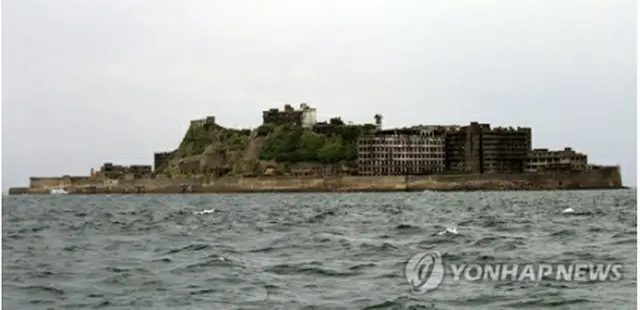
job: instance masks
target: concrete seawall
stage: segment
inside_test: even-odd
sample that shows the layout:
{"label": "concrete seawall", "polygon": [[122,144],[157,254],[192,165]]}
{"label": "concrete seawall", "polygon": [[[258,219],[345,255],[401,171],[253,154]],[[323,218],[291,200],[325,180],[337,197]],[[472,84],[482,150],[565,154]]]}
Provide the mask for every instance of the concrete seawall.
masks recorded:
{"label": "concrete seawall", "polygon": [[187,179],[183,180],[169,179],[147,179],[115,182],[102,180],[92,180],[82,177],[48,178],[33,178],[29,188],[11,188],[9,194],[48,194],[51,188],[65,188],[74,194],[103,194],[188,193],[238,193],[281,192],[373,192],[396,191],[418,191],[431,190],[435,191],[510,190],[615,189],[622,188],[620,167],[604,167],[586,172],[523,173],[519,174],[474,174],[414,176],[342,176],[318,178],[310,177],[254,177],[250,178],[234,177],[227,177],[209,180]]}

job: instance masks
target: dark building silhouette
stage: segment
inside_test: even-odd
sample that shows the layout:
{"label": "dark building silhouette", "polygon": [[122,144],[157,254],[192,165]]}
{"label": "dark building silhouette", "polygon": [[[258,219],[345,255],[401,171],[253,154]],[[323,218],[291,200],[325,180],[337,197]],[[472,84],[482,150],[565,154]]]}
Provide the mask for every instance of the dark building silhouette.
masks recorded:
{"label": "dark building silhouette", "polygon": [[148,176],[152,173],[152,167],[149,165],[133,165],[129,166],[119,165],[115,165],[109,162],[105,162],[100,169],[98,173],[99,174],[111,179],[115,179],[120,177],[126,174],[131,174],[136,178],[140,178]]}
{"label": "dark building silhouette", "polygon": [[489,124],[480,124],[475,121],[466,126],[417,126],[409,128],[386,130],[379,130],[375,135],[361,138],[358,143],[358,155],[359,173],[363,175],[390,175],[435,173],[445,171],[464,173],[515,173],[524,172],[525,163],[531,150],[531,128],[517,127],[501,127],[491,128]]}
{"label": "dark building silhouette", "polygon": [[463,126],[449,130],[446,135],[446,170],[473,173],[516,173],[524,171],[524,164],[531,149],[531,128],[524,127],[508,128],[501,127],[491,128],[489,124],[481,124],[474,122],[467,126]]}
{"label": "dark building silhouette", "polygon": [[158,171],[159,168],[163,168],[167,166],[172,156],[174,155],[175,151],[171,151],[173,152],[162,152],[154,153],[154,171]]}

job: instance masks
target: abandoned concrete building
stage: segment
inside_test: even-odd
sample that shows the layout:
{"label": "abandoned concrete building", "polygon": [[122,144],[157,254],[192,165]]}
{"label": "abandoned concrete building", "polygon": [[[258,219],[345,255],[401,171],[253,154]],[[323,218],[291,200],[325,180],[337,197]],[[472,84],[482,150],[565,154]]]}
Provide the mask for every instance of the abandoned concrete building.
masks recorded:
{"label": "abandoned concrete building", "polygon": [[285,105],[284,110],[281,111],[275,108],[263,111],[263,124],[271,123],[275,124],[284,125],[288,124],[297,125],[307,128],[312,128],[317,122],[317,116],[316,109],[310,107],[304,103],[300,103],[300,109],[296,110],[290,105]]}
{"label": "abandoned concrete building", "polygon": [[520,127],[516,128],[491,128],[489,124],[480,124],[475,121],[466,126],[448,125],[416,126],[409,128],[386,130],[380,130],[373,136],[361,138],[358,143],[358,156],[359,174],[368,175],[426,174],[447,171],[465,173],[513,173],[524,172],[525,162],[531,149],[531,128]]}
{"label": "abandoned concrete building", "polygon": [[440,172],[445,169],[445,130],[429,129],[413,129],[381,130],[371,136],[360,138],[358,142],[358,175],[392,175],[415,174],[424,174]]}
{"label": "abandoned concrete building", "polygon": [[568,146],[562,150],[561,150],[535,149],[529,152],[525,164],[525,172],[561,171],[585,171],[589,169],[587,154],[577,152]]}
{"label": "abandoned concrete building", "polygon": [[[376,113],[370,134],[359,138],[357,142],[357,175],[397,175],[430,174],[445,172],[458,173],[512,173],[566,170],[581,171],[589,169],[586,155],[574,152],[571,148],[555,151],[544,149],[532,149],[532,129],[528,127],[492,127],[487,123],[472,122],[467,125],[432,125],[382,130],[382,115]],[[263,123],[297,125],[327,134],[332,134],[340,125],[324,122],[317,122],[315,109],[302,102],[299,109],[295,109],[290,105],[285,105],[284,110],[272,109],[263,111]],[[347,173],[345,169],[337,166],[330,168],[318,165],[292,167],[290,174],[297,176],[315,176]],[[212,168],[203,167],[195,157],[182,159],[179,164],[181,173],[188,174],[208,173],[225,174]],[[137,175],[149,174],[152,166],[134,166],[127,168],[105,164],[100,173],[114,175],[131,172]],[[154,153],[154,166],[156,170],[167,165],[176,151]],[[205,118],[191,121],[191,126],[215,126],[215,117],[210,116]]]}
{"label": "abandoned concrete building", "polygon": [[92,177],[104,177],[110,179],[117,179],[123,177],[129,176],[133,178],[137,179],[150,176],[152,172],[152,168],[151,165],[133,165],[129,166],[119,165],[115,165],[109,162],[105,162],[102,166],[97,172],[92,169],[91,174]]}
{"label": "abandoned concrete building", "polygon": [[215,116],[207,116],[206,118],[200,119],[191,120],[189,124],[193,127],[197,126],[201,127],[205,127],[207,129],[211,128],[212,126],[216,126],[216,120]]}
{"label": "abandoned concrete building", "polygon": [[160,152],[154,153],[154,171],[158,171],[159,169],[167,166],[171,158],[175,153],[175,151],[170,151],[172,152]]}
{"label": "abandoned concrete building", "polygon": [[531,148],[531,128],[526,127],[508,128],[497,127],[492,129],[489,124],[481,124],[473,122],[468,125],[448,130],[446,134],[446,170],[470,173],[518,173],[524,171],[524,163]]}
{"label": "abandoned concrete building", "polygon": [[204,126],[208,124],[210,125],[215,124],[216,121],[215,116],[207,116],[206,118],[200,119],[191,120],[190,123],[193,126]]}

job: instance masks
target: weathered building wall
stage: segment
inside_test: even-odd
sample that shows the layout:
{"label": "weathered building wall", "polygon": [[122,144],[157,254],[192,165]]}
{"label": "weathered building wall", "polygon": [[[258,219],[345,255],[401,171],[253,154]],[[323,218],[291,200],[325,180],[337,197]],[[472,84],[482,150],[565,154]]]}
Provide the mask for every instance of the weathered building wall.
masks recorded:
{"label": "weathered building wall", "polygon": [[358,163],[358,175],[391,175],[422,174],[440,172],[445,169],[445,131],[434,128],[426,128],[424,129],[407,129],[394,132],[379,132],[374,135],[359,138],[357,143]]}
{"label": "weathered building wall", "polygon": [[348,191],[402,191],[406,189],[406,176],[347,176],[340,178],[340,183],[339,190]]}
{"label": "weathered building wall", "polygon": [[[508,174],[473,174],[414,176],[355,176],[315,177],[299,177],[295,178],[284,176],[246,178],[240,177],[226,177],[204,181],[197,179],[140,179],[132,181],[120,181],[109,186],[102,181],[91,186],[88,180],[81,180],[77,183],[84,185],[71,188],[72,192],[84,194],[109,193],[218,193],[249,192],[357,192],[380,191],[467,190],[535,190],[568,189],[593,189],[622,188],[620,167],[599,167],[585,172],[555,172]],[[48,194],[47,188],[56,188],[62,178],[35,178],[35,186],[27,191],[32,194]],[[23,193],[25,190],[15,189],[13,193]]]}
{"label": "weathered building wall", "polygon": [[9,195],[17,195],[28,194],[30,189],[27,187],[13,187],[15,188],[10,188],[8,192]]}
{"label": "weathered building wall", "polygon": [[84,176],[73,176],[75,177],[70,177],[71,181],[71,186],[94,186],[103,184],[103,180],[101,179],[97,179]]}
{"label": "weathered building wall", "polygon": [[61,188],[71,186],[71,179],[68,177],[30,177],[30,188],[48,189],[55,188]]}
{"label": "weathered building wall", "polygon": [[35,189],[56,189],[76,187],[93,186],[99,186],[103,184],[103,180],[98,178],[92,178],[88,176],[66,176],[62,177],[34,177],[30,178],[30,188]]}
{"label": "weathered building wall", "polygon": [[529,152],[525,164],[525,171],[530,172],[534,172],[556,170],[566,170],[583,171],[588,170],[588,156],[585,154],[577,152],[569,147],[567,147],[561,150],[535,149]]}
{"label": "weathered building wall", "polygon": [[317,112],[315,108],[313,108],[309,107],[306,103],[302,103],[301,105],[300,103],[300,108],[302,111],[301,119],[301,123],[302,127],[309,128],[313,128],[313,127],[317,122]]}
{"label": "weathered building wall", "polygon": [[523,172],[523,166],[529,150],[531,150],[531,128],[526,127],[508,128],[497,127],[492,129],[489,124],[480,124],[475,121],[466,126],[450,129],[446,135],[446,157],[445,161],[447,170],[474,173],[516,173]]}
{"label": "weathered building wall", "polygon": [[622,188],[620,169],[617,165],[616,167],[604,167],[585,172],[572,172],[568,171],[558,172],[529,173],[511,174],[475,174],[419,176],[407,176],[407,190],[422,190],[485,189],[575,189],[602,188]]}
{"label": "weathered building wall", "polygon": [[172,152],[160,152],[154,153],[154,171],[158,171],[158,169],[166,167],[168,164],[173,155],[174,155],[175,151],[170,151]]}
{"label": "weathered building wall", "polygon": [[203,185],[203,192],[248,192],[296,191],[307,192],[322,191],[401,191],[405,189],[405,176],[386,176],[380,177],[374,176],[342,177],[302,177],[294,178],[283,176],[274,176],[272,177],[257,177],[253,178],[229,177],[215,179]]}
{"label": "weathered building wall", "polygon": [[279,191],[314,191],[323,189],[324,178],[304,177],[295,178],[280,176],[274,176],[272,177],[257,177],[253,178],[233,177],[226,177],[212,180],[203,185],[205,192],[233,192],[254,191],[258,192]]}

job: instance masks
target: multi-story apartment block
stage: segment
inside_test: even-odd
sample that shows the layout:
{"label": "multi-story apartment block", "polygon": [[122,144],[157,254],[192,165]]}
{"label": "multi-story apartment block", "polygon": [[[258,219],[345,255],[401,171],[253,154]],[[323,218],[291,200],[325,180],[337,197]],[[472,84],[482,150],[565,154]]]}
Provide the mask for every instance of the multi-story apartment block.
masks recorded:
{"label": "multi-story apartment block", "polygon": [[524,171],[524,163],[531,148],[531,128],[515,127],[504,128],[500,127],[491,128],[489,124],[480,124],[473,121],[470,125],[457,128],[451,126],[446,132],[446,157],[445,164],[447,170],[474,173],[515,173]]}
{"label": "multi-story apartment block", "polygon": [[529,152],[527,160],[525,162],[525,171],[528,172],[556,171],[562,170],[563,171],[584,171],[589,169],[587,155],[582,153],[576,152],[571,148],[567,147],[561,150],[535,149]]}
{"label": "multi-story apartment block", "polygon": [[363,175],[391,175],[414,174],[424,174],[444,171],[445,165],[445,139],[444,130],[433,128],[426,128],[414,129],[404,129],[379,131],[374,135],[358,139],[358,174]]}
{"label": "multi-story apartment block", "polygon": [[531,128],[522,127],[514,128],[511,127],[505,128],[500,127],[491,129],[487,123],[481,132],[482,146],[482,173],[489,173],[495,172],[500,173],[520,173],[524,171],[524,163],[532,147]]}

